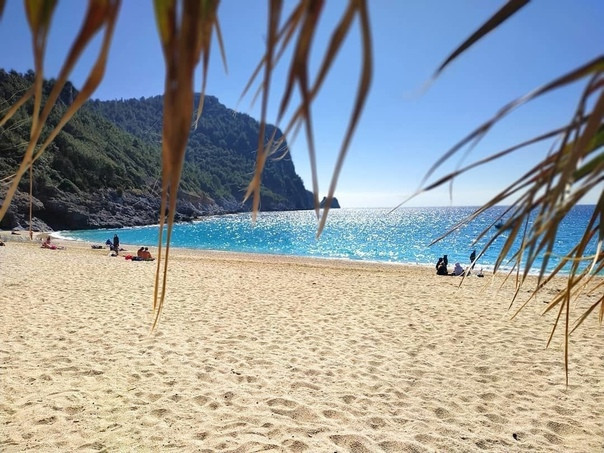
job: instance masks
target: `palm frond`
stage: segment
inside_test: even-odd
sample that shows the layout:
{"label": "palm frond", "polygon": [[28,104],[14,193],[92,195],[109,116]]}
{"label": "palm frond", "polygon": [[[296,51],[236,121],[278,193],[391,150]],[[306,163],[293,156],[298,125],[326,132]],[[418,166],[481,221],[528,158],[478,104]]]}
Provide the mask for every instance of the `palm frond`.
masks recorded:
{"label": "palm frond", "polygon": [[0,120],[0,127],[4,126],[9,119],[34,95],[34,87],[33,85],[8,109],[4,115]]}
{"label": "palm frond", "polygon": [[[201,115],[207,67],[210,49],[212,30],[216,27],[217,19],[216,12],[219,0],[182,0],[180,12],[176,0],[154,0],[155,14],[166,67],[163,120],[162,163],[162,194],[160,210],[160,222],[153,306],[155,317],[152,329],[156,327],[161,314],[166,293],[170,245],[176,208],[177,195],[191,123],[194,99],[193,90],[195,68],[203,54],[204,70],[202,91],[198,116]],[[165,258],[163,262],[163,226],[167,223]]]}
{"label": "palm frond", "polygon": [[[565,136],[559,147],[550,155],[472,215],[472,219],[496,204],[509,200],[520,189],[526,193],[511,204],[509,217],[504,226],[485,246],[484,252],[504,230],[508,234],[495,263],[495,273],[511,252],[516,241],[520,239],[520,249],[511,255],[515,268],[523,273],[517,279],[518,289],[523,283],[539,256],[543,258],[534,295],[567,265],[571,266],[565,289],[549,303],[546,311],[559,307],[548,342],[550,343],[564,314],[564,357],[568,380],[569,343],[568,337],[586,318],[588,314],[604,303],[602,297],[580,317],[570,330],[571,300],[594,282],[598,271],[602,269],[604,258],[600,252],[604,237],[601,220],[604,209],[604,203],[601,198],[584,233],[573,250],[563,257],[558,265],[545,277],[546,272],[556,239],[559,225],[573,207],[589,192],[600,187],[604,181],[603,126],[604,93],[597,81],[602,76],[599,69],[586,88],[579,104],[585,105],[588,97],[597,96],[592,109],[587,115],[581,114],[567,126],[556,130]],[[510,148],[449,174],[426,186],[425,191],[441,185],[470,169],[533,143],[541,141],[552,136],[551,132]],[[597,252],[593,257],[586,254],[588,245],[597,239]],[[534,215],[534,224],[522,232],[520,225],[525,224]],[[460,225],[456,226],[436,240],[441,239]],[[581,264],[590,264],[583,270],[579,270]],[[528,299],[519,309],[526,307]]]}
{"label": "palm frond", "polygon": [[264,80],[262,86],[262,90],[263,94],[262,98],[260,127],[258,139],[256,163],[254,175],[248,186],[244,199],[247,200],[253,193],[253,199],[252,203],[254,221],[260,204],[260,195],[261,177],[270,146],[270,142],[267,148],[264,145],[269,94],[269,89],[271,82],[272,71],[274,67],[273,61],[275,49],[278,41],[278,29],[283,5],[281,0],[271,0],[269,5],[269,16],[267,24],[267,38],[266,53],[263,59],[264,63]]}
{"label": "palm frond", "polygon": [[[281,2],[275,0],[271,5],[269,16],[269,28],[266,52],[243,92],[247,92],[263,66],[266,77],[259,90],[263,92],[263,103],[267,100],[271,72],[284,49],[297,32],[297,37],[284,91],[281,98],[277,122],[278,124],[290,107],[295,89],[299,91],[301,99],[300,104],[294,110],[284,130],[286,136],[303,125],[307,139],[311,169],[315,211],[319,217],[319,191],[313,130],[311,107],[334,61],[336,56],[352,26],[355,18],[359,19],[362,43],[362,66],[357,93],[349,124],[342,143],[333,173],[325,207],[321,216],[317,234],[320,234],[324,226],[344,160],[368,93],[372,74],[372,56],[370,28],[366,0],[350,0],[341,18],[332,35],[324,53],[315,79],[312,84],[308,72],[311,47],[313,43],[323,8],[324,0],[301,0],[280,29],[276,28],[274,20],[277,11],[281,11]],[[259,142],[255,176],[249,184],[245,199],[254,194],[253,210],[258,210],[261,179],[260,175],[266,161],[267,151]],[[263,114],[261,121],[261,126],[267,120]]]}
{"label": "palm frond", "polygon": [[527,4],[529,3],[529,0],[510,0],[499,10],[465,41],[447,57],[443,63],[438,68],[433,76],[433,80],[454,60],[489,33],[499,27],[504,22],[511,17]]}
{"label": "palm frond", "polygon": [[[16,191],[19,182],[25,173],[41,155],[72,116],[91,95],[98,86],[103,76],[112,35],[121,0],[89,0],[87,12],[81,29],[73,43],[67,58],[61,69],[59,77],[55,83],[41,113],[43,70],[42,66],[45,49],[46,36],[50,28],[55,2],[40,2],[30,1],[26,2],[26,10],[32,33],[33,49],[35,57],[36,73],[33,88],[33,94],[29,91],[8,111],[11,116],[30,96],[34,96],[34,108],[29,142],[20,165],[12,179],[0,209],[0,219],[4,216]],[[55,105],[56,101],[78,58],[94,36],[103,27],[105,27],[103,41],[96,60],[83,87],[74,101],[63,114],[60,121],[51,132],[45,142],[36,148],[45,123]]]}
{"label": "palm frond", "polygon": [[[517,290],[511,302],[511,307],[531,270],[541,256],[541,264],[535,289],[529,299],[520,306],[519,311],[553,278],[570,265],[566,288],[551,300],[546,312],[558,307],[558,312],[547,344],[552,340],[564,313],[564,357],[568,384],[568,337],[570,333],[571,300],[591,285],[599,285],[595,279],[604,266],[604,255],[600,252],[604,238],[604,227],[601,221],[604,214],[604,195],[601,196],[588,225],[575,246],[547,276],[546,274],[558,232],[558,225],[584,196],[602,185],[604,176],[604,56],[600,56],[505,105],[493,117],[469,134],[447,151],[430,167],[417,189],[403,204],[421,193],[451,182],[458,176],[474,168],[494,161],[528,146],[559,136],[560,140],[544,159],[473,213],[433,241],[437,242],[497,204],[511,202],[506,212],[507,217],[502,228],[483,247],[481,254],[505,231],[507,236],[496,260],[494,272],[509,258],[513,265],[509,275],[515,270]],[[578,100],[576,110],[566,126],[545,133],[466,165],[431,182],[430,179],[439,168],[453,156],[465,149],[464,159],[500,119],[520,106],[566,85],[587,79],[586,86]],[[510,0],[492,17],[453,52],[436,70],[435,77],[458,56],[526,5],[526,0]],[[600,305],[599,323],[603,320],[604,303],[602,297],[577,320],[574,330]],[[587,248],[596,239],[598,252],[593,256],[586,255]],[[491,230],[492,225],[479,233],[477,241]],[[521,245],[514,251],[516,240]]]}

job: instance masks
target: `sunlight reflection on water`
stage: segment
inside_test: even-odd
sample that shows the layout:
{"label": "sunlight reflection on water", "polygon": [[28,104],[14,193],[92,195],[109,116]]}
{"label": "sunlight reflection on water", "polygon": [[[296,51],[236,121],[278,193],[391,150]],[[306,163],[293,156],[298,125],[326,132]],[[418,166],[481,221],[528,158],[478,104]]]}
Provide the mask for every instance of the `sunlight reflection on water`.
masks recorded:
{"label": "sunlight reflection on water", "polygon": [[[402,208],[390,213],[385,209],[345,209],[331,210],[327,224],[320,238],[316,239],[317,221],[314,211],[298,211],[261,213],[254,224],[250,213],[210,217],[190,223],[179,224],[174,227],[172,246],[213,250],[345,259],[410,264],[433,265],[442,254],[447,254],[451,264],[458,261],[465,265],[469,264],[469,256],[474,247],[479,251],[496,232],[494,228],[476,244],[471,244],[481,231],[491,225],[504,208],[496,207],[430,247],[430,243],[474,210],[467,207],[452,207],[448,208]],[[123,244],[152,245],[157,242],[158,226],[149,226],[114,230],[100,230],[66,231],[61,233],[64,237],[103,243],[117,232]],[[567,252],[580,236],[593,211],[593,206],[578,206],[571,213],[568,219],[561,223],[555,253],[559,255]],[[506,237],[505,232],[485,253],[479,260],[478,266],[488,269],[493,265]],[[553,259],[548,267],[552,269],[559,260]]]}

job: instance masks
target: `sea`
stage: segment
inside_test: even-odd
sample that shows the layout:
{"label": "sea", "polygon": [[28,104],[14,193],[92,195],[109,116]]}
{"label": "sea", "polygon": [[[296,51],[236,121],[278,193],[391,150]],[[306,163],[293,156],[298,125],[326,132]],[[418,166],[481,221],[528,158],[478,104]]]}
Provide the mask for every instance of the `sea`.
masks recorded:
{"label": "sea", "polygon": [[[499,232],[499,236],[484,252],[477,261],[476,269],[492,270],[507,237],[507,232],[497,230],[493,225],[507,208],[498,206],[490,209],[482,215],[431,246],[433,241],[474,211],[474,207],[435,207],[419,208],[405,207],[394,210],[369,208],[365,209],[330,209],[326,225],[321,235],[317,237],[318,220],[315,211],[260,212],[254,222],[250,213],[245,213],[205,217],[197,221],[175,224],[170,245],[194,249],[361,261],[398,264],[434,266],[439,257],[447,253],[450,266],[459,261],[465,268],[470,262],[470,254],[475,248],[478,255],[488,241]],[[58,232],[62,238],[103,244],[117,233],[121,243],[137,246],[157,246],[159,226],[130,227],[128,228],[66,231]],[[559,258],[572,249],[579,239],[595,209],[594,205],[578,205],[572,209],[567,217],[560,223],[556,243],[546,271],[551,271],[559,262]],[[538,273],[544,257],[540,257],[530,273]],[[596,249],[595,239],[588,248],[592,256]],[[488,228],[486,236],[475,242],[480,233]],[[520,249],[517,241],[511,252]],[[511,263],[504,263],[503,268],[511,268]]]}

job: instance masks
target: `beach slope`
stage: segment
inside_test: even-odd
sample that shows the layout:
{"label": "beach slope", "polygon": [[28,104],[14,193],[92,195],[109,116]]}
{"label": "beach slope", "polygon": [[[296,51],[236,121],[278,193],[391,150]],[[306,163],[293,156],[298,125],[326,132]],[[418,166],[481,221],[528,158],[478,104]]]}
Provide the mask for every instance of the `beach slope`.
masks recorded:
{"label": "beach slope", "polygon": [[[554,315],[539,316],[548,298],[565,284],[560,279],[512,322],[507,308],[513,292],[512,281],[500,288],[501,279],[468,277],[460,289],[458,277],[436,277],[432,268],[395,266],[173,250],[170,266],[168,297],[158,330],[150,333],[155,262],[131,262],[84,243],[65,243],[66,250],[47,250],[32,242],[10,242],[0,249],[0,448],[3,452],[38,451],[253,451],[328,452],[535,451],[604,452],[604,334],[592,316],[571,339],[570,386],[565,386],[561,335],[555,337],[549,350],[545,346]],[[597,296],[585,294],[579,304],[587,307]]]}

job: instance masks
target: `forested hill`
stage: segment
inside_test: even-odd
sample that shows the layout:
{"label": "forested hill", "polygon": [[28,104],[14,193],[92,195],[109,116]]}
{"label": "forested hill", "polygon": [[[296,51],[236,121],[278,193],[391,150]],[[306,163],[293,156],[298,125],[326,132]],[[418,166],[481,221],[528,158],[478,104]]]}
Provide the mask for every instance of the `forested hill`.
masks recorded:
{"label": "forested hill", "polygon": [[[35,165],[33,170],[34,226],[39,229],[71,229],[130,226],[157,223],[159,210],[162,96],[147,99],[111,101],[90,101],[74,116]],[[205,102],[203,114],[198,128],[192,132],[187,151],[177,210],[177,219],[184,220],[205,215],[249,210],[249,203],[243,206],[242,198],[253,172],[259,124],[249,116],[236,113],[220,104],[216,98],[208,97]],[[311,209],[312,199],[296,172],[288,154],[284,159],[268,162],[263,178],[261,210]],[[18,166],[28,142],[33,104],[30,100],[0,130],[0,179],[10,176]],[[0,70],[0,112],[4,113],[33,83],[33,73],[22,74]],[[29,179],[26,175],[19,185],[19,190],[8,213],[0,222],[0,228],[27,227],[29,214],[28,199]],[[48,134],[77,93],[68,83],[48,120],[43,134]],[[53,82],[45,82],[44,91],[47,96]],[[0,199],[4,198],[5,187],[0,188]],[[274,131],[270,127],[266,135]]]}
{"label": "forested hill", "polygon": [[[238,113],[219,103],[218,99],[212,96],[205,96],[203,113],[196,128],[191,129],[185,160],[188,165],[184,175],[194,180],[199,188],[216,200],[225,200],[229,203],[241,201],[251,177],[254,168],[259,129],[259,123],[249,115]],[[159,144],[161,139],[163,96],[147,98],[112,101],[91,101],[87,107],[91,110],[99,113],[118,126],[140,139],[152,144]],[[301,178],[297,175],[289,154],[280,160],[286,145],[274,155],[278,158],[267,161],[262,180],[262,210],[312,209],[312,197],[305,189]],[[267,143],[275,128],[269,125],[266,129],[264,142]],[[277,130],[275,137],[280,138],[282,134]],[[200,96],[195,97],[196,106]]]}

